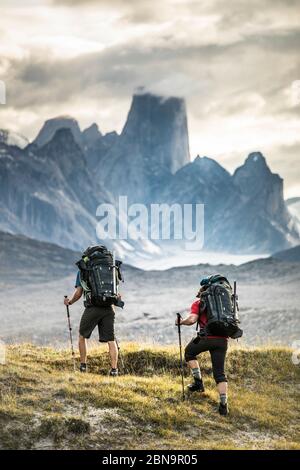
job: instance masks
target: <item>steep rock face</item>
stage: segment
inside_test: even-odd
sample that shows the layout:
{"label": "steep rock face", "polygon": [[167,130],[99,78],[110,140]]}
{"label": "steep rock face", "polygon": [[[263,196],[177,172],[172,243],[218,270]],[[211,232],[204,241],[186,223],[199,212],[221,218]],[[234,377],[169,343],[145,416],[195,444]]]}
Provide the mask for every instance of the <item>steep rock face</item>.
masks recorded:
{"label": "steep rock face", "polygon": [[299,238],[299,234],[296,226],[287,210],[283,197],[283,180],[277,174],[273,174],[269,168],[263,155],[259,152],[252,152],[247,158],[244,164],[236,170],[233,176],[233,182],[239,189],[240,193],[240,197],[233,206],[231,211],[228,215],[224,229],[224,236],[235,240],[235,250],[270,252],[295,244]]}
{"label": "steep rock face", "polygon": [[298,230],[300,234],[300,197],[295,197],[287,200],[286,201],[286,206],[289,212],[293,218],[298,229]]}
{"label": "steep rock face", "polygon": [[86,169],[85,159],[71,132],[66,129],[61,129],[55,135],[51,141],[37,151],[35,146],[29,146],[25,151],[0,143],[0,229],[12,233],[20,233],[36,239],[50,241],[69,248],[82,249],[85,245],[95,242],[96,238],[95,228],[96,222],[95,211],[98,204],[107,200],[107,196],[99,186],[95,186],[92,179]]}
{"label": "steep rock face", "polygon": [[232,188],[232,176],[221,165],[211,158],[197,156],[196,159],[178,170],[167,186],[161,190],[160,194],[163,201],[182,203],[191,203],[195,202],[208,204],[214,207],[218,207],[224,199],[235,193]]}
{"label": "steep rock face", "polygon": [[272,174],[263,156],[259,153],[254,153],[249,155],[244,164],[232,176],[215,161],[206,157],[201,158],[197,157],[193,162],[180,169],[167,184],[160,194],[162,201],[171,204],[175,202],[181,204],[187,203],[194,204],[199,203],[204,204],[204,220],[205,248],[211,250],[219,250],[231,252],[253,252],[268,253],[298,242],[299,236],[294,223],[286,209],[283,197],[283,183],[281,178],[277,175]]}
{"label": "steep rock face", "polygon": [[44,124],[33,143],[40,147],[44,145],[50,141],[54,136],[57,130],[64,128],[70,129],[77,144],[83,146],[82,134],[77,121],[73,118],[68,116],[61,116],[47,120]]}
{"label": "steep rock face", "polygon": [[[169,181],[159,194],[161,202],[170,204],[192,204],[194,208],[196,204],[204,204],[204,225],[205,249],[216,249],[216,238],[218,238],[221,226],[224,222],[224,212],[230,212],[233,202],[238,190],[234,185],[230,173],[224,169],[221,165],[211,158],[198,156],[195,160],[181,168]],[[219,240],[219,249],[226,251],[226,240]]]}
{"label": "steep rock face", "polygon": [[95,214],[97,203],[97,196],[99,189],[96,182],[91,177],[88,171],[85,157],[83,152],[80,147],[76,142],[70,129],[61,128],[57,131],[51,140],[37,151],[37,155],[45,161],[51,162],[57,165],[63,176],[68,182],[71,189],[79,195],[77,196],[81,199],[81,203],[86,209]]}
{"label": "steep rock face", "polygon": [[285,205],[283,195],[283,179],[278,175],[272,173],[267,164],[264,156],[259,152],[252,152],[247,158],[245,162],[241,167],[237,168],[233,176],[233,180],[243,194],[258,208],[265,211],[266,215],[272,218],[277,219],[287,224],[289,217]]}
{"label": "steep rock face", "polygon": [[85,150],[91,147],[98,139],[102,137],[102,133],[100,132],[97,124],[93,123],[92,125],[82,131],[82,142]]}
{"label": "steep rock face", "polygon": [[128,143],[135,142],[149,167],[157,167],[164,168],[169,172],[174,173],[180,168],[190,161],[187,122],[186,109],[184,100],[179,98],[172,97],[166,98],[147,93],[140,95],[134,95],[132,103],[124,129],[121,136],[122,140]]}
{"label": "steep rock face", "polygon": [[190,160],[189,152],[187,122],[185,104],[184,100],[177,98],[164,98],[147,93],[140,95],[134,95],[126,123],[120,137],[116,143],[106,155],[98,172],[98,176],[109,185],[110,190],[115,196],[127,194],[131,202],[149,202],[153,199],[158,188],[164,184],[166,179]]}
{"label": "steep rock face", "polygon": [[101,173],[102,169],[102,165],[103,159],[111,148],[115,145],[119,137],[117,133],[114,131],[99,137],[92,142],[91,142],[89,146],[85,147],[85,153],[88,167],[93,173],[97,167]]}

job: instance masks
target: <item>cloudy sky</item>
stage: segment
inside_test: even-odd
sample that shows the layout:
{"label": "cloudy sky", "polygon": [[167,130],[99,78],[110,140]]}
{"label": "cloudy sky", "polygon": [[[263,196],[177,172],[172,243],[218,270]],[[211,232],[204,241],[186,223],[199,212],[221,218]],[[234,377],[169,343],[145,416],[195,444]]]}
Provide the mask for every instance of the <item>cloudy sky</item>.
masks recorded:
{"label": "cloudy sky", "polygon": [[184,96],[187,103],[191,152],[193,159],[197,153],[214,157],[230,171],[242,163],[249,151],[260,150],[265,154],[272,170],[285,178],[285,197],[300,196],[300,8],[297,0],[41,0],[0,0],[0,79],[6,83],[7,103],[0,106],[0,128],[9,128],[34,138],[45,119],[63,114],[73,115],[83,128],[95,121],[103,132],[115,129],[120,132],[124,124],[134,90],[140,86],[160,94]]}

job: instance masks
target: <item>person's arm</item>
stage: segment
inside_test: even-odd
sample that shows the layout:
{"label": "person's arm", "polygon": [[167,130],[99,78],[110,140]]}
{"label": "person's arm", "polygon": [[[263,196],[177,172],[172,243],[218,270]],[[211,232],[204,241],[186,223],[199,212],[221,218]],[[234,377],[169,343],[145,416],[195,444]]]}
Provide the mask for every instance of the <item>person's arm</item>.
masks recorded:
{"label": "person's arm", "polygon": [[[198,320],[198,315],[196,314],[190,314],[187,318],[183,319],[180,320],[180,325],[184,325],[189,326],[195,324]],[[177,318],[176,320],[176,326],[177,324]]]}
{"label": "person's arm", "polygon": [[76,287],[71,297],[70,298],[68,297],[64,299],[64,304],[67,305],[71,305],[77,301],[81,298],[83,292],[83,288],[81,286],[77,286],[79,287]]}

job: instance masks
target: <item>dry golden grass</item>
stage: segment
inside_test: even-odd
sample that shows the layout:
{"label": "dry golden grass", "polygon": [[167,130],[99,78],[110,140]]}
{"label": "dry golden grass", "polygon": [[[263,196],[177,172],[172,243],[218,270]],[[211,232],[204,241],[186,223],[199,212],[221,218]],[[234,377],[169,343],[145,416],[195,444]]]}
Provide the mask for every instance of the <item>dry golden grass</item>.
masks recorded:
{"label": "dry golden grass", "polygon": [[98,449],[299,449],[299,366],[292,365],[290,349],[272,347],[247,349],[235,347],[230,350],[227,362],[228,375],[230,384],[230,415],[226,418],[219,416],[217,412],[218,399],[211,373],[211,366],[208,355],[204,355],[201,361],[206,389],[204,396],[191,396],[185,402],[181,402],[181,385],[178,366],[178,351],[176,347],[158,347],[127,344],[123,347],[123,356],[127,373],[115,379],[107,376],[108,364],[106,349],[102,346],[90,349],[89,374],[74,373],[69,351],[25,345],[8,347],[7,364],[0,367],[0,448],[11,449],[23,448]]}

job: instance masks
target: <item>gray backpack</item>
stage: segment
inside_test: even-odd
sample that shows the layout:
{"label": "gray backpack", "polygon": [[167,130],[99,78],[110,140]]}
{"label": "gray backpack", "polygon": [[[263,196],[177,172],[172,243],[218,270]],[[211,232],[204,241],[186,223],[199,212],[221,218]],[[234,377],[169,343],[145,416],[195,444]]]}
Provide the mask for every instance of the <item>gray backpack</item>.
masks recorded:
{"label": "gray backpack", "polygon": [[201,299],[204,303],[203,307],[206,308],[207,320],[204,333],[205,335],[220,336],[227,336],[235,339],[239,338],[243,335],[243,331],[237,326],[240,323],[237,312],[238,309],[236,289],[236,282],[234,282],[234,291],[232,288],[227,278],[219,274],[204,279],[201,283],[201,285],[206,287],[205,291],[201,294]]}
{"label": "gray backpack", "polygon": [[86,307],[95,306],[102,306],[115,305],[123,308],[124,304],[120,299],[118,295],[118,285],[120,280],[123,280],[121,272],[121,261],[115,260],[114,254],[113,254],[104,246],[100,245],[88,247],[83,254],[81,259],[76,264],[80,271],[81,284],[84,290],[85,304]]}

